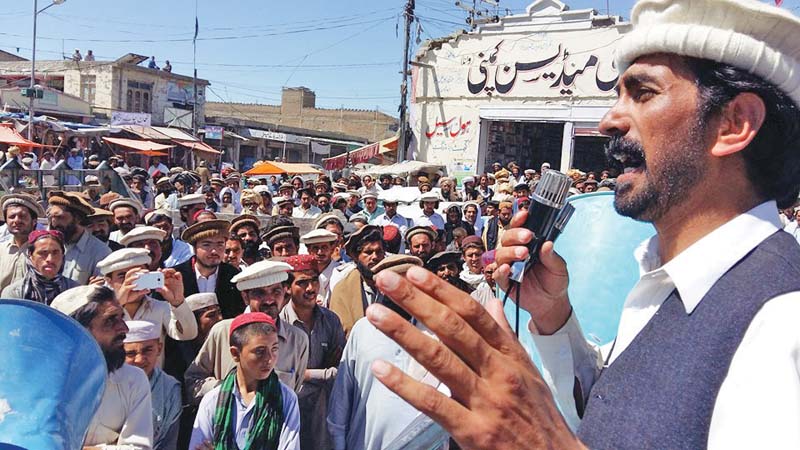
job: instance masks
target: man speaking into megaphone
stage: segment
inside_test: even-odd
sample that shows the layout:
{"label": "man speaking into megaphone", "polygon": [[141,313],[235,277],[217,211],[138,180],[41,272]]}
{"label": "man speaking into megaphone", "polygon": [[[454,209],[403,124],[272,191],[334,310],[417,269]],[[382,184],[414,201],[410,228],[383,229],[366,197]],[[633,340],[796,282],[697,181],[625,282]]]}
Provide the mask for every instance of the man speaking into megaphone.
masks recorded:
{"label": "man speaking into megaphone", "polygon": [[[614,345],[603,355],[585,341],[567,295],[568,271],[550,243],[542,245],[538,263],[525,273],[516,300],[533,318],[529,326],[542,355],[546,380],[555,384],[568,380],[572,392],[555,391],[563,411],[581,419],[572,430],[557,408],[550,388],[509,330],[498,301],[484,308],[430,273],[414,267],[403,277],[386,272],[376,276],[377,287],[433,331],[441,341],[432,340],[382,305],[370,305],[366,316],[451,389],[451,398],[413,380],[385,361],[375,361],[372,372],[388,387],[444,427],[463,448],[492,449],[571,448],[800,448],[800,401],[794,393],[800,392],[800,330],[795,323],[800,314],[800,245],[781,229],[776,209],[793,204],[800,189],[800,49],[791,37],[800,34],[800,21],[789,12],[755,0],[642,0],[632,10],[634,29],[617,44],[618,100],[600,123],[600,130],[611,138],[606,154],[619,173],[614,206],[620,214],[653,224],[658,234],[642,244],[636,255],[642,276],[626,299]],[[507,290],[511,263],[527,259],[532,233],[522,227],[505,231],[497,257],[496,280]],[[525,223],[525,212],[512,221],[516,228]]]}

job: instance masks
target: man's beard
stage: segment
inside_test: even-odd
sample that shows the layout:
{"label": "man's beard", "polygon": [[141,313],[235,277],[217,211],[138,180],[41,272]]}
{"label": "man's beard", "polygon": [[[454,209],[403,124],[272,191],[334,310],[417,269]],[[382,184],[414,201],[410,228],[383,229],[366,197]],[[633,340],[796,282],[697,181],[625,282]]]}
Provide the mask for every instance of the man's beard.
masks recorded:
{"label": "man's beard", "polygon": [[103,243],[107,243],[110,235],[102,230],[92,231],[92,235],[103,242]]}
{"label": "man's beard", "polygon": [[122,234],[126,234],[131,231],[134,227],[134,224],[124,223],[123,224],[119,224],[118,227]]}
{"label": "man's beard", "polygon": [[[665,149],[657,167],[648,169],[643,147],[640,143],[617,136],[613,137],[606,146],[606,157],[610,167],[617,168],[622,174],[625,168],[638,165],[643,170],[638,176],[645,178],[634,193],[632,184],[617,181],[614,203],[615,209],[619,214],[641,221],[654,222],[660,219],[672,208],[684,201],[692,189],[702,178],[705,171],[704,146],[706,139],[703,134],[704,128],[698,120],[683,138],[679,137],[669,149]],[[629,162],[623,164],[623,159]]]}
{"label": "man's beard", "polygon": [[50,229],[53,230],[60,231],[63,235],[66,243],[73,242],[73,238],[74,238],[78,231],[77,226],[75,223],[70,222],[67,226],[50,226]]}
{"label": "man's beard", "polygon": [[119,369],[124,364],[125,360],[125,352],[124,347],[120,346],[120,347],[109,349],[103,349],[103,352],[107,365],[108,372],[111,373]]}
{"label": "man's beard", "polygon": [[261,243],[258,241],[244,241],[243,248],[242,259],[255,260],[259,260],[260,258],[259,247]]}

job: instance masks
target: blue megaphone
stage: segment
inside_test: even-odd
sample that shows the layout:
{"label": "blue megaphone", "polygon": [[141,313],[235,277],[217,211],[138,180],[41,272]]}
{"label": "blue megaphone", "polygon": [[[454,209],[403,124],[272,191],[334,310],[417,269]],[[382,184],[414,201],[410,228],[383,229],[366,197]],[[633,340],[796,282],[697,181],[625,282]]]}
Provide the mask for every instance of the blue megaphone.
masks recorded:
{"label": "blue megaphone", "polygon": [[80,449],[90,422],[101,401],[106,382],[107,368],[103,354],[91,334],[76,321],[43,304],[22,300],[0,300],[0,450],[71,450]]}

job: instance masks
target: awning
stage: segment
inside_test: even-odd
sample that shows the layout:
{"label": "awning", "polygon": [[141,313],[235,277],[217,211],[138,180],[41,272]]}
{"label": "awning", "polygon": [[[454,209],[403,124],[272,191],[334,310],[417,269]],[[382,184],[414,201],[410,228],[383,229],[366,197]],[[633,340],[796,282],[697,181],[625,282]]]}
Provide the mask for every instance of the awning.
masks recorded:
{"label": "awning", "polygon": [[152,157],[156,156],[161,157],[167,157],[169,153],[163,152],[147,150],[143,150],[145,151],[133,151],[129,153],[132,153]]}
{"label": "awning", "polygon": [[152,129],[158,132],[167,136],[171,139],[176,140],[189,141],[196,142],[200,140],[191,135],[177,128],[165,127],[153,126]]}
{"label": "awning", "polygon": [[222,153],[205,143],[200,141],[190,141],[175,139],[172,140],[182,146],[189,148],[193,151],[197,151],[211,153],[218,155]]}
{"label": "awning", "polygon": [[290,174],[321,174],[321,171],[308,164],[296,163],[283,163],[268,161],[259,161],[252,168],[243,174],[247,176],[267,175]]}
{"label": "awning", "polygon": [[2,143],[24,147],[43,147],[43,145],[26,139],[15,130],[13,123],[0,123],[0,143]]}
{"label": "awning", "polygon": [[117,125],[115,126],[136,135],[145,139],[160,140],[170,140],[171,138],[164,134],[159,132],[151,127],[135,125]]}
{"label": "awning", "polygon": [[117,145],[131,149],[141,151],[164,151],[173,148],[173,145],[166,145],[144,140],[138,140],[122,138],[117,138],[103,137],[102,139],[108,143]]}

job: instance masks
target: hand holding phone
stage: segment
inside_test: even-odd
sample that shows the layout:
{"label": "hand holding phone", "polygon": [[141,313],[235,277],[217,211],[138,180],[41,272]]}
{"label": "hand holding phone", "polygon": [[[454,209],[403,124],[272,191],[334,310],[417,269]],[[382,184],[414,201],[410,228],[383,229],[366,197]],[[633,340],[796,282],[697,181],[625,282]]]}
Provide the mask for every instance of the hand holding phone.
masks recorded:
{"label": "hand holding phone", "polygon": [[139,273],[135,281],[135,290],[139,291],[144,290],[155,290],[164,287],[164,277],[162,273],[156,271],[154,272],[145,272]]}

